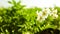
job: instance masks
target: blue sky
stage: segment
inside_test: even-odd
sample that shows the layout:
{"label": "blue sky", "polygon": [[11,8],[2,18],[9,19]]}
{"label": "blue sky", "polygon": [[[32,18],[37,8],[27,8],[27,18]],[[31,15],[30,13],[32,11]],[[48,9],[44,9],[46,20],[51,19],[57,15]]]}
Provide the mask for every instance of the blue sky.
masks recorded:
{"label": "blue sky", "polygon": [[[22,4],[27,6],[27,8],[31,7],[35,7],[35,6],[43,8],[44,7],[53,7],[55,6],[53,5],[60,6],[60,0],[21,0]],[[0,7],[7,7],[12,5],[8,4],[7,0],[0,0]],[[17,1],[19,0],[15,0]]]}

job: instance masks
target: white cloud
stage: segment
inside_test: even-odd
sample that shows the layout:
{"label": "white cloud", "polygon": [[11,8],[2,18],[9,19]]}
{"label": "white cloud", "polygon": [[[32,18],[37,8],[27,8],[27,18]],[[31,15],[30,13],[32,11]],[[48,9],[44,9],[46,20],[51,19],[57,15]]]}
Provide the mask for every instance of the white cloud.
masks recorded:
{"label": "white cloud", "polygon": [[[42,7],[54,7],[54,5],[59,6],[60,6],[60,0],[21,0],[22,2],[22,4],[26,5],[28,7],[35,7],[33,6]],[[8,5],[7,0],[0,0],[0,6],[5,6],[6,7],[11,5]],[[17,1],[19,0],[15,0]]]}
{"label": "white cloud", "polygon": [[54,5],[60,6],[59,2],[60,4],[60,0],[23,0],[22,3],[22,4],[26,4],[28,8],[29,7],[33,6],[42,7],[54,7]]}
{"label": "white cloud", "polygon": [[6,8],[12,5],[8,4],[7,0],[0,0],[0,7],[5,7]]}

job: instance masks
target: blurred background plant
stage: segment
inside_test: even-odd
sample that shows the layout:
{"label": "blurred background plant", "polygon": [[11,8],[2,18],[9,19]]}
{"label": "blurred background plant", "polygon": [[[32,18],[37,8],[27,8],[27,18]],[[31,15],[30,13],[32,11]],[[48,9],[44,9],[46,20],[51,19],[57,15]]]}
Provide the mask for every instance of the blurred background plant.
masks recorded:
{"label": "blurred background plant", "polygon": [[[59,18],[53,19],[51,15],[50,17],[48,14],[48,16],[45,20],[41,22],[37,20],[37,16],[38,16],[36,12],[38,11],[39,12],[37,13],[42,12],[42,8],[35,7],[33,8],[25,8],[25,5],[21,5],[20,3],[22,2],[18,1],[20,2],[15,2],[15,0],[11,0],[13,1],[7,1],[14,6],[6,8],[0,8],[0,33],[3,34],[34,34],[38,32],[40,32],[44,30],[49,28],[56,29],[60,30],[60,26],[59,28],[60,24],[60,7],[54,7],[54,10],[57,9],[57,13],[58,17]],[[52,8],[49,8],[49,10],[52,10]]]}

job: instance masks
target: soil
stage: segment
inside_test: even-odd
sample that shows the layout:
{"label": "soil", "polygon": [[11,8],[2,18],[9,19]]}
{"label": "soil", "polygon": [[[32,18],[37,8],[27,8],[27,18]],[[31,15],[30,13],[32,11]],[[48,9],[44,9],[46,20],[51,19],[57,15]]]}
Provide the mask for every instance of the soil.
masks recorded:
{"label": "soil", "polygon": [[50,29],[46,29],[35,34],[60,34],[60,31],[58,29],[54,29],[48,28]]}

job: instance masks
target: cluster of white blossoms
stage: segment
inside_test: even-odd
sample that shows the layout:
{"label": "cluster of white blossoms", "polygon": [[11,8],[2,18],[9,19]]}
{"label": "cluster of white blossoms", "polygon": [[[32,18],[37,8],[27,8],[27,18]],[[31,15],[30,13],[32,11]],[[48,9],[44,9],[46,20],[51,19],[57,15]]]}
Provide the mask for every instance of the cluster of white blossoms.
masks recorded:
{"label": "cluster of white blossoms", "polygon": [[37,12],[37,20],[43,21],[44,20],[50,15],[51,16],[54,18],[57,18],[58,17],[57,13],[57,9],[52,8],[52,10],[51,10],[48,8],[43,8],[45,9],[41,9],[43,10],[39,12],[37,10],[36,14]]}
{"label": "cluster of white blossoms", "polygon": [[57,10],[57,9],[52,8],[52,10],[50,14],[50,17],[51,15],[54,19],[58,17]]}

